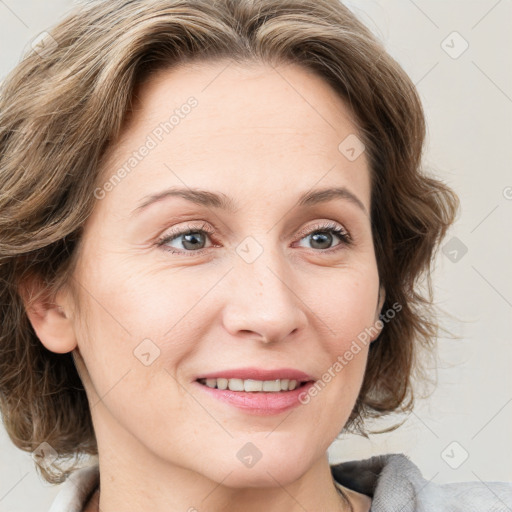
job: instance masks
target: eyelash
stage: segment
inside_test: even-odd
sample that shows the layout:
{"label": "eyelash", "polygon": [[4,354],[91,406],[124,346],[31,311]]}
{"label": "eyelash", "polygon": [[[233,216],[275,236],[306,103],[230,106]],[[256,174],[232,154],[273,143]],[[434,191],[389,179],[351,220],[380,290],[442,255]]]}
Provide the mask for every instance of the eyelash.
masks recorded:
{"label": "eyelash", "polygon": [[[195,250],[177,250],[174,248],[166,247],[166,244],[181,236],[198,233],[205,233],[211,236],[215,234],[215,230],[208,227],[207,224],[203,224],[200,228],[190,225],[185,228],[175,232],[168,233],[157,240],[156,245],[164,250],[173,254],[182,254],[188,256],[193,256],[200,255],[212,247]],[[342,229],[336,224],[332,222],[314,225],[306,230],[299,233],[299,241],[306,237],[318,232],[329,232],[335,234],[341,241],[341,243],[331,248],[325,249],[310,249],[315,252],[326,253],[333,253],[351,245],[353,241],[350,235],[346,230]]]}

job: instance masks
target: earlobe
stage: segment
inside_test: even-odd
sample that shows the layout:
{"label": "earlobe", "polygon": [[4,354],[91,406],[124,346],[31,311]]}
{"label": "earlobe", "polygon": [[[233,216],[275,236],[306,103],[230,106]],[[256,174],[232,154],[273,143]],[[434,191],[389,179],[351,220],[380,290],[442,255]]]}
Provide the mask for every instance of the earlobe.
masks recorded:
{"label": "earlobe", "polygon": [[71,351],[77,346],[72,322],[66,311],[65,296],[61,294],[53,300],[46,291],[43,284],[39,278],[31,276],[24,281],[19,287],[19,293],[24,303],[27,316],[37,336],[43,345],[49,350],[56,353],[66,353]]}

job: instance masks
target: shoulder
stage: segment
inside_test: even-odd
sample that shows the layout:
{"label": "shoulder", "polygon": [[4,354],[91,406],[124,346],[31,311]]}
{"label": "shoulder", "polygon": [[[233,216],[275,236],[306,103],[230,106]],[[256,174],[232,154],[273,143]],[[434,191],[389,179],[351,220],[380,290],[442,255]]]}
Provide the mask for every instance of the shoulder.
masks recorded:
{"label": "shoulder", "polygon": [[82,512],[90,496],[99,484],[99,466],[96,464],[79,469],[72,473],[62,485],[48,512]]}
{"label": "shoulder", "polygon": [[397,510],[404,512],[420,511],[425,512],[458,512],[507,511],[512,509],[512,483],[502,482],[484,482],[480,481],[444,484],[437,484],[424,478],[416,465],[405,454],[388,454],[371,457],[367,459],[350,461],[331,465],[331,471],[334,479],[342,485],[372,498],[372,512],[385,512]]}

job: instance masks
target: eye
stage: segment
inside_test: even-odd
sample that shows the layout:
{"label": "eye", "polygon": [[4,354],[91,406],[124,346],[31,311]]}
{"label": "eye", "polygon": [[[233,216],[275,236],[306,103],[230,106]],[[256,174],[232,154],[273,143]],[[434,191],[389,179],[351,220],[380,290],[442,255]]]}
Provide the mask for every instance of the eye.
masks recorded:
{"label": "eye", "polygon": [[[156,245],[172,253],[191,255],[202,253],[204,249],[204,244],[209,235],[213,235],[214,231],[213,229],[209,228],[207,224],[203,224],[201,227],[197,228],[191,225],[186,226],[186,229],[178,230],[174,232],[167,233],[157,241]],[[176,248],[179,250],[172,250],[177,246],[170,245],[172,241],[183,246]]]}
{"label": "eye", "polygon": [[[201,254],[210,246],[205,246],[206,241],[216,232],[204,222],[200,227],[196,227],[189,225],[184,229],[168,232],[156,242],[157,246],[162,248],[168,252],[190,256]],[[299,233],[300,241],[310,238],[313,249],[317,249],[317,252],[333,252],[351,244],[352,240],[350,234],[336,223],[330,222],[313,225],[306,230]],[[341,241],[333,247],[330,247],[336,237]],[[182,246],[176,248],[176,244]]]}
{"label": "eye", "polygon": [[[317,249],[321,251],[326,251],[333,252],[351,244],[352,240],[349,233],[337,224],[332,222],[322,224],[318,224],[308,228],[307,232],[301,232],[299,236],[302,236],[301,241],[309,238],[313,249]],[[330,246],[335,238],[339,238],[341,242],[333,247]]]}

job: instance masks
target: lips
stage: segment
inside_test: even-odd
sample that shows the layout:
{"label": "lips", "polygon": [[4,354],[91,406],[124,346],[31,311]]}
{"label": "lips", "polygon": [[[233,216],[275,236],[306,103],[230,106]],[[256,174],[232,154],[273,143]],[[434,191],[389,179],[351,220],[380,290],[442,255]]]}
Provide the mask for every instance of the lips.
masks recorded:
{"label": "lips", "polygon": [[285,368],[270,370],[255,368],[243,368],[227,370],[201,375],[192,383],[202,392],[217,400],[235,407],[247,413],[259,415],[267,415],[278,414],[301,404],[299,398],[304,393],[314,384],[315,378],[300,370]]}

